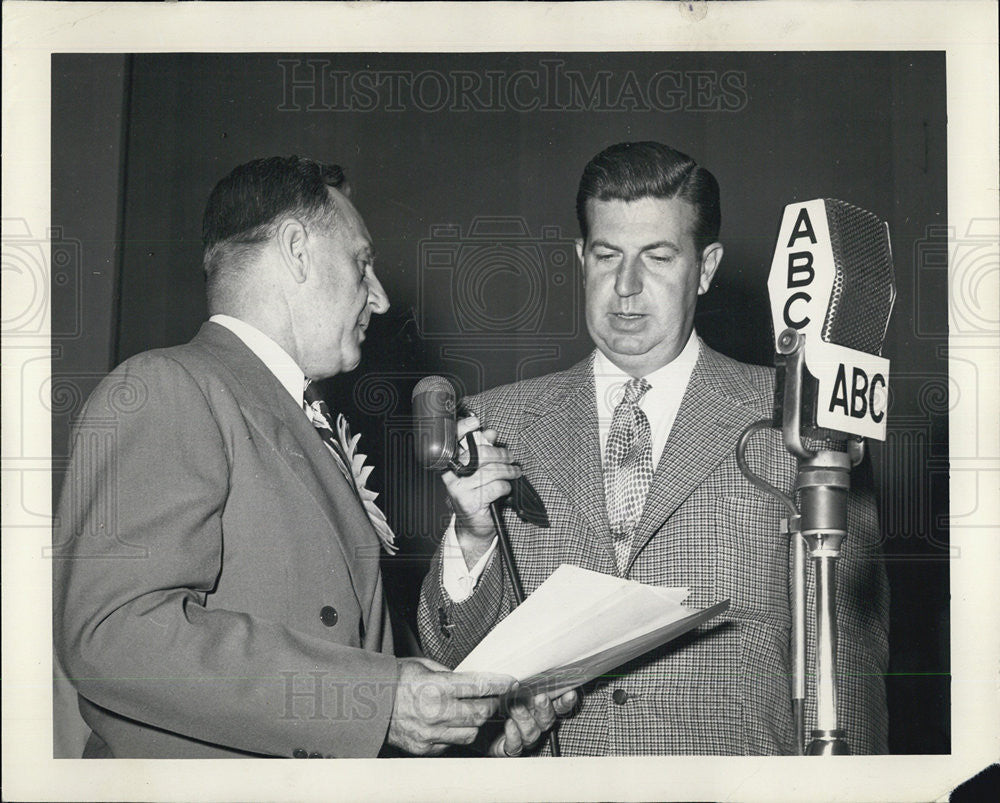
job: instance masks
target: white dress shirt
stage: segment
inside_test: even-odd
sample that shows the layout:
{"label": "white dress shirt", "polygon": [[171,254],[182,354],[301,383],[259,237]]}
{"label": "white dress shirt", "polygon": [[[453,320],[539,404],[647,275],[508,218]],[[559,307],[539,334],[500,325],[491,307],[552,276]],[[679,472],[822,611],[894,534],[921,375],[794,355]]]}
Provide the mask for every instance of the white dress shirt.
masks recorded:
{"label": "white dress shirt", "polygon": [[294,399],[298,407],[304,411],[304,389],[306,384],[304,375],[294,359],[269,337],[253,326],[234,317],[222,314],[211,315],[209,320],[230,330],[258,357]]}
{"label": "white dress shirt", "polygon": [[[699,354],[699,340],[693,329],[681,353],[672,361],[644,377],[650,384],[639,405],[650,423],[654,464],[660,460]],[[496,537],[487,553],[472,567],[467,567],[455,530],[454,515],[443,538],[442,559],[442,586],[453,602],[460,602],[470,597],[496,546]],[[593,366],[601,460],[603,465],[605,448],[615,408],[623,396],[625,384],[633,377],[613,364],[603,353],[597,350],[594,357]]]}

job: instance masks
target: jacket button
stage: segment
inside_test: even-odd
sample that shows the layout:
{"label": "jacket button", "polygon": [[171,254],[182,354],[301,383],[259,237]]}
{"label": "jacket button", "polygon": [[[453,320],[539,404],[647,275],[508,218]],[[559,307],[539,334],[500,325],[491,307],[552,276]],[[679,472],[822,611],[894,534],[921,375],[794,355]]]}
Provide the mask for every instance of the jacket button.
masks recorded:
{"label": "jacket button", "polygon": [[614,703],[620,706],[624,706],[629,698],[629,694],[624,689],[618,688],[612,694],[612,699]]}
{"label": "jacket button", "polygon": [[306,758],[308,755],[307,751],[301,748],[294,749],[292,754],[293,758]]}
{"label": "jacket button", "polygon": [[318,752],[313,752],[309,754],[309,758],[313,759],[318,758],[323,758],[322,754]]}
{"label": "jacket button", "polygon": [[337,622],[339,617],[336,609],[331,606],[324,606],[320,612],[320,617],[323,624],[328,627],[333,627]]}
{"label": "jacket button", "polygon": [[444,607],[438,607],[438,622],[441,634],[446,638],[450,638],[453,625],[450,623],[448,614]]}

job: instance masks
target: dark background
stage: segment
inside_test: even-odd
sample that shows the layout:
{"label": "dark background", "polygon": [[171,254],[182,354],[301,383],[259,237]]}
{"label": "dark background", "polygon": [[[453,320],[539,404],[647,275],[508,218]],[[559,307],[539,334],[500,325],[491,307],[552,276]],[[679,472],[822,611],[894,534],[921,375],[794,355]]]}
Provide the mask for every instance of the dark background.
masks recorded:
{"label": "dark background", "polygon": [[[329,401],[347,412],[376,468],[371,481],[403,546],[400,555],[382,562],[392,606],[412,623],[419,583],[447,517],[438,485],[414,467],[408,400],[415,380],[432,372],[450,376],[464,393],[568,367],[592,349],[582,322],[582,286],[572,255],[575,189],[583,166],[599,149],[622,140],[659,139],[689,154],[717,175],[722,189],[724,259],[711,293],[701,299],[695,326],[710,345],[738,359],[770,365],[774,346],[765,284],[783,205],[817,197],[839,197],[889,221],[899,291],[883,354],[892,360],[888,438],[871,445],[891,588],[890,749],[898,754],[950,752],[948,469],[947,287],[945,62],[942,53],[842,53],[276,54],[54,55],[52,60],[53,448],[56,494],[72,419],[97,381],[115,364],[142,350],[186,342],[206,317],[200,243],[200,216],[211,186],[234,166],[255,157],[295,154],[343,164],[378,251],[377,271],[393,305],[388,314],[372,321],[361,367],[326,384]],[[659,96],[649,99],[650,80],[664,70]],[[456,81],[480,88],[463,99],[455,94]]]}

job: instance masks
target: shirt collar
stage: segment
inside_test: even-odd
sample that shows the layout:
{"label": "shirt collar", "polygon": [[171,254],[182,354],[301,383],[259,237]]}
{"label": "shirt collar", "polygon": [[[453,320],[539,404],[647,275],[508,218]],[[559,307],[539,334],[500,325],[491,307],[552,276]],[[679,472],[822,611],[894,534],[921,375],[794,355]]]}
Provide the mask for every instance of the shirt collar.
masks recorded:
{"label": "shirt collar", "polygon": [[290,355],[272,339],[255,327],[237,318],[222,314],[211,315],[209,320],[230,330],[259,358],[280,383],[290,394],[301,409],[303,405],[305,379],[304,374]]}
{"label": "shirt collar", "polygon": [[[699,354],[699,340],[693,328],[691,333],[683,349],[672,361],[648,374],[644,378],[650,383],[651,391],[655,389],[679,388],[682,395],[686,387]],[[617,388],[619,396],[623,392],[623,384],[633,377],[615,365],[598,349],[595,353],[593,368],[596,383],[599,390],[598,398],[602,397],[601,389]],[[615,407],[620,399],[608,400],[611,407]]]}

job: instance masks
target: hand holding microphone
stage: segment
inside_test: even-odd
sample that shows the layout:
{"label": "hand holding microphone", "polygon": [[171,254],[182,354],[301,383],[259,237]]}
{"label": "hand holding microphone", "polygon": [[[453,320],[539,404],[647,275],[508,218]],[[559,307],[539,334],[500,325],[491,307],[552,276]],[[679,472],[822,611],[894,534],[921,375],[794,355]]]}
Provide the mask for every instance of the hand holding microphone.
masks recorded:
{"label": "hand holding microphone", "polygon": [[[418,382],[411,395],[418,461],[427,469],[440,471],[456,514],[456,535],[468,567],[472,567],[489,549],[495,536],[516,606],[524,601],[525,595],[510,539],[499,507],[502,499],[524,521],[539,527],[549,527],[543,502],[504,447],[496,445],[497,431],[481,430],[479,420],[473,415],[456,423],[456,399],[453,386],[441,376],[429,376]],[[523,746],[530,743],[555,721],[547,715],[551,710],[547,703],[521,712],[520,718],[510,718],[507,727],[511,742],[518,744],[516,754],[508,747],[504,755],[518,755]],[[558,738],[554,731],[549,731],[549,745],[553,756],[561,755]],[[575,694],[571,700],[561,698],[561,705],[575,704]],[[501,738],[493,746],[508,744],[505,738]]]}
{"label": "hand holding microphone", "polygon": [[[429,376],[419,381],[412,392],[412,401],[418,461],[427,469],[445,472],[443,477],[461,524],[471,527],[470,534],[485,533],[484,516],[493,502],[509,504],[521,519],[542,528],[550,527],[542,500],[512,460],[507,449],[494,445],[498,434],[493,430],[479,431],[480,422],[473,416],[456,423],[456,396],[451,383],[439,376]],[[480,447],[486,450],[481,456]]]}
{"label": "hand holding microphone", "polygon": [[498,434],[493,430],[481,430],[479,421],[474,415],[457,421],[456,438],[461,444],[458,462],[467,464],[471,456],[464,440],[471,434],[478,451],[478,468],[471,474],[462,476],[451,470],[442,473],[442,479],[450,498],[456,517],[456,534],[467,564],[473,566],[489,548],[496,534],[490,508],[491,504],[508,496],[512,490],[512,482],[522,475],[522,469],[513,463],[508,449],[494,445]]}
{"label": "hand holding microphone", "polygon": [[[499,508],[499,499],[505,492],[510,495],[510,502],[519,515],[525,517],[518,503],[525,493],[511,494],[514,484],[520,477],[520,469],[511,464],[509,454],[494,445],[497,433],[492,433],[492,440],[478,438],[474,430],[479,423],[466,420],[462,437],[468,453],[466,463],[459,462],[458,431],[455,419],[457,405],[454,390],[450,382],[439,376],[428,376],[417,383],[411,395],[418,461],[426,468],[444,472],[446,485],[456,508],[456,524],[465,532],[458,532],[467,564],[471,566],[487,551],[492,540],[485,527],[485,514],[489,515],[518,604],[525,599],[509,539]],[[480,462],[479,447],[480,440],[486,440],[482,447],[488,450],[485,463]],[[538,506],[544,510],[534,490],[529,489]],[[493,497],[487,499],[486,493],[494,493]]]}

